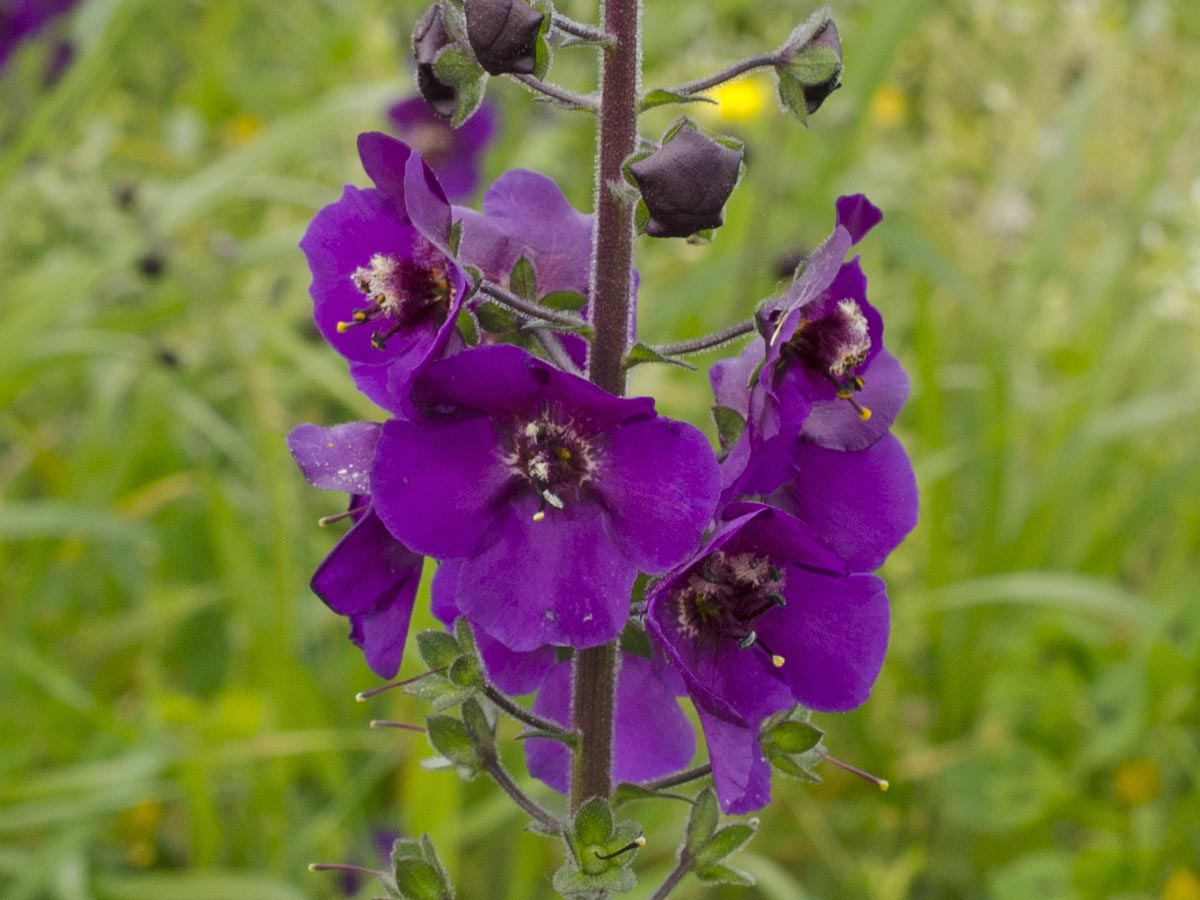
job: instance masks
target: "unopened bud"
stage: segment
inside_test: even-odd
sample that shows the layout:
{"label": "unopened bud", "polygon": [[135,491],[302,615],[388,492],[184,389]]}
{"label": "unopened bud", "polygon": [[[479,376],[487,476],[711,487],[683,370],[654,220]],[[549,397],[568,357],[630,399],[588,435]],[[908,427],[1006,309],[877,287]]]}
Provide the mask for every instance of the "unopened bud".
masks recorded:
{"label": "unopened bud", "polygon": [[807,41],[786,51],[784,67],[802,85],[803,99],[807,114],[811,115],[817,111],[829,95],[840,86],[840,78],[842,70],[842,51],[837,27],[833,20],[829,19],[815,31]]}
{"label": "unopened bud", "polygon": [[434,64],[439,52],[454,42],[445,26],[440,5],[435,2],[418,21],[413,31],[413,50],[417,65],[417,81],[420,92],[433,111],[443,118],[450,118],[455,112],[457,100],[457,89],[438,79],[434,71]]}
{"label": "unopened bud", "polygon": [[705,136],[690,124],[683,124],[672,133],[658,150],[628,167],[638,186],[649,213],[646,231],[652,237],[687,237],[699,231],[719,227],[723,222],[723,208],[738,180],[744,152],[723,145]]}
{"label": "unopened bud", "polygon": [[482,69],[493,75],[509,74],[532,74],[536,67],[537,44],[545,16],[524,0],[466,0],[467,35],[472,49]]}

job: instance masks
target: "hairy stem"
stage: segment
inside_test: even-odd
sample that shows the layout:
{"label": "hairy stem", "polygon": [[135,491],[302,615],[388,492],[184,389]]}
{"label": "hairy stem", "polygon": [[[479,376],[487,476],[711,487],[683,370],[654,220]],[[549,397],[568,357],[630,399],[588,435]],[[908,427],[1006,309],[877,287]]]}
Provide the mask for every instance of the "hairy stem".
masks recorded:
{"label": "hairy stem", "polygon": [[602,44],[609,44],[612,40],[610,36],[603,31],[592,26],[578,22],[555,11],[552,21],[553,27],[562,32],[584,40]]}
{"label": "hairy stem", "polygon": [[482,766],[497,783],[525,812],[550,830],[559,831],[562,827],[562,822],[526,795],[503,768],[496,757],[493,755],[482,759]]}
{"label": "hairy stem", "polygon": [[686,355],[716,348],[737,338],[753,332],[756,326],[754,319],[749,319],[717,332],[695,339],[669,344],[655,345],[652,349],[665,356],[675,356]]}
{"label": "hairy stem", "polygon": [[681,850],[679,860],[676,866],[669,874],[649,900],[664,900],[682,880],[690,869],[692,861],[686,850]]}
{"label": "hairy stem", "polygon": [[711,764],[708,763],[643,784],[642,787],[652,791],[659,791],[687,783],[710,775],[712,771]]}
{"label": "hairy stem", "polygon": [[778,65],[780,61],[777,53],[772,53],[752,57],[742,60],[719,72],[704,78],[699,79],[668,89],[672,92],[680,94],[693,94],[702,92],[725,83],[753,70]]}
{"label": "hairy stem", "polygon": [[484,694],[498,707],[517,720],[532,727],[545,732],[566,734],[570,733],[558,723],[542,717],[523,707],[513,701],[493,686],[489,684],[484,687]]}
{"label": "hairy stem", "polygon": [[552,309],[524,299],[500,286],[490,281],[484,281],[478,291],[503,306],[507,307],[534,319],[538,319],[570,327],[577,327],[586,324],[580,316]]}
{"label": "hairy stem", "polygon": [[594,111],[598,109],[598,104],[593,97],[576,93],[548,82],[543,81],[531,75],[514,75],[513,77],[532,90],[569,106]]}
{"label": "hairy stem", "polygon": [[[622,164],[636,150],[640,76],[640,0],[603,0],[601,22],[614,42],[602,50],[601,87],[595,193],[596,220],[589,287],[594,335],[589,362],[589,378],[602,389],[619,396],[625,393],[624,356],[627,350],[633,265],[634,205],[624,192],[613,188],[623,183]],[[617,656],[616,642],[582,650],[576,654],[572,698],[573,722],[582,739],[575,760],[571,802],[575,809],[592,796],[608,798],[612,791],[612,738]]]}

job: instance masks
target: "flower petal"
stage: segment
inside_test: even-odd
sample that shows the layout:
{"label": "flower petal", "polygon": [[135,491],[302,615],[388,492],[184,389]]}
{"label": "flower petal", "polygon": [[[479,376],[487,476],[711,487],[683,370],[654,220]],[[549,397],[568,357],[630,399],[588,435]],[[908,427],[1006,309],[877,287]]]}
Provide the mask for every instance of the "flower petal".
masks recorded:
{"label": "flower petal", "polygon": [[594,486],[611,517],[611,533],[624,554],[643,571],[654,574],[664,572],[694,551],[714,514],[721,480],[716,459],[706,437],[692,425],[660,417],[655,419],[626,424],[614,430],[599,464]]}
{"label": "flower petal", "polygon": [[909,380],[899,361],[883,347],[863,375],[864,388],[854,395],[857,402],[872,412],[870,418],[864,422],[850,402],[835,400],[815,404],[804,424],[802,435],[806,440],[834,450],[851,451],[863,450],[870,446],[889,430],[908,396]]}
{"label": "flower petal", "polygon": [[759,746],[757,725],[749,726],[726,721],[697,706],[713,772],[714,785],[722,811],[730,815],[740,815],[760,809],[771,801],[771,767]]}
{"label": "flower petal", "polygon": [[322,489],[342,491],[352,494],[370,494],[370,472],[381,428],[378,422],[350,422],[326,428],[307,423],[296,426],[287,437],[288,448],[308,483]]}
{"label": "flower petal", "polygon": [[533,521],[541,501],[530,494],[513,501],[496,519],[494,526],[480,541],[469,558],[464,559],[458,585],[458,602],[463,614],[513,650],[531,650],[546,644],[588,647],[604,643],[618,636],[627,618],[630,592],[638,570],[608,540],[600,508],[586,503],[569,504],[563,509],[546,509],[542,521]]}
{"label": "flower petal", "polygon": [[837,218],[838,225],[846,229],[850,235],[853,243],[857,243],[883,219],[882,212],[862,194],[839,197],[836,202]]}
{"label": "flower petal", "polygon": [[423,559],[394,538],[373,511],[368,511],[341,539],[318,567],[312,578],[311,588],[332,610],[343,615],[360,615],[390,603],[401,594],[407,592],[410,611],[420,577]]}
{"label": "flower petal", "polygon": [[495,517],[494,500],[508,488],[512,476],[499,457],[493,423],[482,417],[449,422],[412,422],[395,419],[383,424],[371,480],[376,510],[390,531],[413,550],[440,559],[467,556]]}

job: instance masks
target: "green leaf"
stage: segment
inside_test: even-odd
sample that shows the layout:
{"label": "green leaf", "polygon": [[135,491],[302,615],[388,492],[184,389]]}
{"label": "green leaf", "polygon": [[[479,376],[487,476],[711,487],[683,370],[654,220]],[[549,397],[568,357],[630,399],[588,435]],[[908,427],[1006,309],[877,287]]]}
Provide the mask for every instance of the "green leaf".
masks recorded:
{"label": "green leaf", "polygon": [[537,284],[536,275],[533,264],[526,256],[522,255],[516,260],[509,276],[509,289],[520,298],[532,302],[537,301]]}
{"label": "green leaf", "polygon": [[577,841],[581,844],[591,844],[602,845],[607,843],[612,836],[614,825],[611,808],[607,800],[598,797],[594,797],[585,802],[575,814],[574,823],[574,831]]}
{"label": "green leaf", "polygon": [[448,240],[448,245],[452,256],[457,256],[458,250],[460,246],[463,233],[463,219],[453,220]]}
{"label": "green leaf", "polygon": [[418,650],[422,659],[430,669],[441,669],[449,666],[462,654],[457,640],[451,635],[442,631],[428,630],[420,633],[417,637]]}
{"label": "green leaf", "polygon": [[453,685],[445,678],[438,676],[431,676],[404,686],[403,692],[427,703],[439,711],[457,706],[477,692],[475,687],[464,688]]}
{"label": "green leaf", "polygon": [[738,869],[720,864],[716,864],[700,868],[693,869],[694,874],[704,883],[723,883],[746,887],[754,886],[756,882],[750,874]]}
{"label": "green leaf", "polygon": [[821,730],[807,722],[789,721],[776,726],[763,733],[760,738],[761,745],[771,743],[786,753],[791,754],[803,753],[816,747],[825,733]]}
{"label": "green leaf", "polygon": [[578,312],[586,305],[587,301],[586,297],[578,292],[566,290],[550,292],[539,300],[540,305],[557,311],[570,312]]}
{"label": "green leaf", "polygon": [[749,824],[739,823],[726,826],[717,830],[706,843],[700,853],[695,854],[697,867],[704,867],[720,862],[733,853],[741,849],[755,834],[755,827]]}
{"label": "green leaf", "polygon": [[602,891],[627,892],[636,887],[636,877],[631,869],[623,867],[614,867],[597,874],[588,874],[581,871],[569,862],[555,872],[552,881],[554,890],[563,895],[573,895],[604,892]]}
{"label": "green leaf", "polygon": [[644,200],[639,197],[635,211],[635,229],[638,234],[645,234],[647,230],[650,215],[648,207]]}
{"label": "green leaf", "polygon": [[447,674],[449,682],[457,688],[475,690],[482,689],[484,681],[478,662],[473,656],[464,655],[457,658],[452,664]]}
{"label": "green leaf", "polygon": [[512,333],[516,327],[516,320],[512,312],[496,303],[489,302],[481,305],[475,309],[475,314],[481,328],[488,333],[497,335]]}
{"label": "green leaf", "polygon": [[573,748],[578,745],[578,740],[576,736],[568,732],[558,732],[539,729],[526,729],[516,736],[517,740],[541,739],[552,740]]}
{"label": "green leaf", "polygon": [[671,365],[689,370],[695,371],[696,367],[680,359],[663,355],[648,345],[638,342],[627,353],[624,360],[624,366],[627,370],[643,363],[655,363]]}
{"label": "green leaf", "polygon": [[471,57],[453,45],[449,45],[440,51],[433,64],[434,74],[438,79],[455,90],[456,96],[456,107],[450,122],[452,128],[459,127],[474,114],[482,103],[488,76]]}
{"label": "green leaf", "polygon": [[442,881],[436,868],[422,860],[408,859],[396,864],[395,879],[401,897],[405,900],[443,900],[451,895]]}
{"label": "green leaf", "polygon": [[476,699],[472,698],[463,703],[462,707],[463,721],[474,746],[477,756],[482,759],[487,754],[495,754],[495,739],[493,723],[489,722],[482,708]]}
{"label": "green leaf", "polygon": [[837,55],[831,48],[821,45],[812,45],[801,51],[783,67],[789,75],[805,86],[814,86],[823,84],[835,76],[841,68],[841,62]]}
{"label": "green leaf", "polygon": [[477,657],[477,648],[473,633],[472,626],[465,616],[460,616],[454,623],[454,631],[460,647],[462,654]]}
{"label": "green leaf", "polygon": [[469,731],[463,722],[450,716],[434,715],[427,718],[428,738],[434,749],[444,757],[465,768],[474,769],[478,767],[478,758]]}
{"label": "green leaf", "polygon": [[689,116],[683,115],[676,119],[668,128],[664,133],[661,144],[666,145],[684,126],[688,126],[698,131],[702,131],[698,122]]}
{"label": "green leaf", "polygon": [[743,432],[747,421],[738,411],[726,406],[715,405],[711,408],[714,421],[716,425],[721,448],[727,450],[737,443]]}
{"label": "green leaf", "polygon": [[804,91],[804,85],[799,79],[783,68],[776,68],[778,95],[782,105],[798,119],[806,127],[808,123],[808,116]]}
{"label": "green leaf", "polygon": [[470,348],[479,345],[479,333],[477,324],[473,316],[465,312],[457,318],[456,326],[463,340]]}
{"label": "green leaf", "polygon": [[715,793],[712,787],[705,787],[697,796],[689,818],[685,834],[685,846],[689,854],[694,858],[698,858],[714,833],[719,821],[719,811]]}
{"label": "green leaf", "polygon": [[717,101],[709,96],[700,94],[686,94],[675,92],[665,89],[654,89],[643,96],[639,104],[639,112],[643,112],[656,107],[673,104],[681,104],[701,102],[717,105]]}

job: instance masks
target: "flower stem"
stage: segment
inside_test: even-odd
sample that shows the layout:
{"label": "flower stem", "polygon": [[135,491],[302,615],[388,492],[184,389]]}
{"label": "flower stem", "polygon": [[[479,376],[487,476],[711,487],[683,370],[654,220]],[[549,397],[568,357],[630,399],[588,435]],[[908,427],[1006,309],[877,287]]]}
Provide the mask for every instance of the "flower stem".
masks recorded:
{"label": "flower stem", "polygon": [[655,345],[652,349],[665,356],[676,356],[692,354],[719,347],[730,341],[754,331],[756,326],[754,319],[749,319],[717,332],[695,339],[669,344]]}
{"label": "flower stem", "polygon": [[531,75],[515,75],[514,78],[534,91],[561,103],[571,108],[586,109],[594,112],[598,107],[596,100],[591,96],[578,94],[554,84],[546,82]]}
{"label": "flower stem", "polygon": [[570,734],[558,723],[542,717],[520,706],[494,687],[489,684],[484,687],[484,694],[498,707],[517,720],[539,730],[552,733]]}
{"label": "flower stem", "polygon": [[600,44],[609,44],[613,41],[610,36],[601,30],[589,25],[578,22],[555,11],[552,21],[553,27],[558,30],[578,38]]}
{"label": "flower stem", "polygon": [[[641,0],[603,0],[601,18],[605,32],[614,39],[601,53],[601,92],[598,125],[595,195],[596,220],[589,288],[594,336],[589,359],[589,377],[596,385],[617,396],[625,394],[624,357],[627,349],[633,267],[634,205],[625,193],[614,188],[623,184],[622,164],[636,150],[640,76]],[[614,696],[617,667],[617,642],[578,651],[575,658],[572,705],[573,722],[582,739],[574,761],[571,804],[576,809],[591,797],[609,798],[612,791],[612,755]]]}
{"label": "flower stem", "polygon": [[725,83],[753,70],[777,65],[780,61],[777,53],[771,53],[747,58],[735,63],[726,69],[704,78],[695,80],[669,89],[672,93],[685,94],[696,94]]}
{"label": "flower stem", "polygon": [[711,764],[707,763],[642,785],[645,789],[653,791],[660,791],[687,783],[710,775],[712,771]]}
{"label": "flower stem", "polygon": [[582,318],[573,314],[552,309],[524,299],[500,286],[490,281],[484,281],[478,291],[503,306],[514,310],[533,319],[551,322],[569,327],[577,327],[586,324]]}
{"label": "flower stem", "polygon": [[679,860],[676,866],[669,874],[649,900],[664,900],[682,880],[690,869],[692,861],[686,850],[681,850]]}
{"label": "flower stem", "polygon": [[562,822],[526,795],[503,768],[495,756],[491,755],[482,760],[483,767],[504,791],[528,814],[544,826],[553,831],[560,831],[562,827]]}

